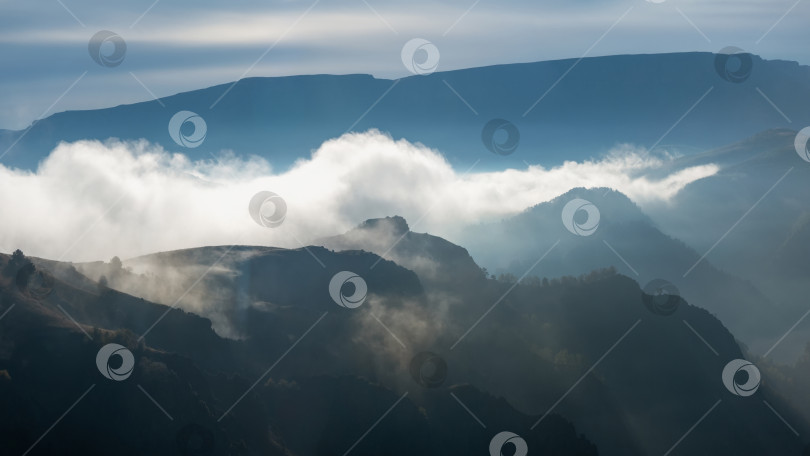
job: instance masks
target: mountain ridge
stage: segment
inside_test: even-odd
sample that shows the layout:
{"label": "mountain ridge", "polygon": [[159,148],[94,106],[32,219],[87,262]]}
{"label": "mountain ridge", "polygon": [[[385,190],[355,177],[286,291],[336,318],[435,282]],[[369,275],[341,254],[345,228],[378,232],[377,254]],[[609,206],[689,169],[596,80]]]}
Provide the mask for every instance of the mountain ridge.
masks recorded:
{"label": "mountain ridge", "polygon": [[[473,433],[478,426],[452,398],[438,399],[454,385],[466,383],[503,400],[525,418],[508,420],[509,426],[530,441],[546,432],[546,421],[534,432],[531,424],[544,414],[560,415],[598,447],[601,455],[647,454],[665,450],[718,395],[728,394],[719,379],[725,360],[746,356],[724,324],[704,310],[682,302],[671,316],[657,314],[644,305],[644,293],[633,279],[607,271],[537,283],[512,284],[480,275],[460,283],[438,281],[404,294],[397,277],[408,278],[407,270],[386,259],[370,273],[369,267],[380,256],[355,250],[331,253],[322,248],[315,251],[328,266],[327,272],[303,249],[288,251],[258,247],[263,254],[227,263],[229,273],[201,281],[198,286],[236,287],[238,298],[252,304],[243,318],[248,324],[245,338],[227,343],[240,375],[206,374],[191,383],[217,392],[202,395],[213,419],[232,402],[314,322],[323,321],[272,374],[271,378],[217,428],[231,437],[252,433],[248,418],[266,417],[261,410],[283,410],[289,382],[314,385],[320,375],[330,377],[324,388],[304,391],[311,398],[323,393],[328,400],[311,402],[315,410],[329,410],[351,391],[363,391],[358,413],[373,421],[402,393],[414,388],[414,380],[403,376],[414,353],[430,351],[448,363],[447,379],[439,389],[413,391],[400,415],[421,406],[432,416],[454,410]],[[712,424],[712,440],[697,438],[683,443],[685,452],[719,451],[720,446],[791,449],[798,445],[793,439],[770,440],[783,424],[768,415],[757,415],[744,424],[743,440],[729,443],[740,431]],[[371,290],[366,303],[355,311],[339,307],[328,298],[326,290],[331,273],[347,267],[363,274]],[[162,351],[183,353],[201,367],[228,370],[226,364],[207,354],[213,344],[176,337],[162,341],[157,333],[146,336],[145,343],[160,343]],[[149,315],[137,317],[148,304],[131,297],[132,307],[115,307],[113,296],[99,287],[98,309],[108,308],[136,334],[155,321]],[[57,302],[80,322],[102,314],[81,312],[85,303],[59,284],[44,303],[58,317]],[[149,367],[136,380],[174,411],[179,406],[151,375],[163,367]],[[183,320],[205,321],[212,340],[224,340],[210,330],[212,321],[175,311],[155,328],[170,336]],[[761,394],[804,433],[805,422],[764,383]],[[193,271],[211,267],[208,258],[221,256],[222,246],[197,256],[182,250],[176,258],[203,263],[180,265]],[[730,397],[717,413],[723,420],[750,410],[752,402]],[[428,235],[413,235],[399,255],[421,256],[420,248],[430,248]],[[628,339],[590,376],[590,368],[624,332]],[[299,441],[285,425],[275,424],[272,442]],[[29,378],[21,363],[0,361],[0,371],[8,364],[11,378]],[[486,410],[493,407],[456,388],[460,398]],[[46,354],[22,344],[26,359],[48,360]],[[4,306],[19,293],[0,280]],[[717,352],[715,356],[680,320],[687,320]],[[333,447],[343,440],[326,431],[318,435]],[[384,441],[398,441],[403,434],[386,430]],[[404,219],[388,219],[388,227],[402,230]],[[364,379],[360,383],[340,384],[345,375]],[[422,428],[421,420],[407,418],[408,429]],[[157,356],[134,346],[140,360]],[[67,317],[61,317],[62,324],[81,338]],[[263,439],[245,444],[253,448],[273,443]],[[167,368],[186,380],[175,362]],[[320,454],[304,446],[296,446],[302,454]],[[486,442],[491,436],[476,433],[473,440]],[[73,344],[66,344],[66,360],[72,359]],[[383,221],[359,224],[379,228]],[[566,399],[555,408],[550,406],[562,396]],[[182,308],[192,304],[183,300],[175,304]],[[296,280],[281,280],[287,271]],[[564,392],[581,382],[572,395]],[[108,272],[110,286],[115,285],[113,275]],[[329,413],[330,420],[343,418]],[[3,319],[0,325],[16,323]],[[171,259],[171,251],[160,260]],[[298,262],[305,267],[300,275]]]}
{"label": "mountain ridge", "polygon": [[[576,276],[597,269],[612,266],[640,282],[642,286],[654,280],[662,279],[672,283],[689,302],[715,313],[739,339],[758,351],[764,352],[764,346],[771,343],[770,337],[781,328],[776,314],[778,309],[755,286],[716,267],[684,242],[661,231],[656,223],[631,200],[620,192],[603,188],[574,188],[552,200],[534,206],[502,221],[470,226],[460,237],[461,243],[470,246],[474,257],[494,273],[508,273],[517,278],[525,273],[542,277]],[[578,236],[564,226],[564,206],[575,199],[596,208],[598,225],[593,232]],[[528,269],[555,240],[559,240],[541,261]]]}
{"label": "mountain ridge", "polygon": [[[233,150],[240,156],[257,155],[269,158],[277,169],[285,169],[327,140],[349,131],[376,129],[442,150],[455,167],[481,159],[480,169],[499,169],[523,166],[523,160],[551,166],[570,160],[582,160],[597,156],[622,143],[654,144],[703,93],[706,97],[667,137],[667,143],[702,148],[720,146],[759,131],[790,126],[756,91],[758,87],[797,124],[810,124],[810,118],[797,100],[810,95],[810,84],[806,83],[810,67],[751,57],[755,69],[749,79],[737,85],[726,81],[714,70],[714,53],[683,53],[624,55],[489,66],[405,77],[394,81],[363,75],[324,75],[252,78],[169,96],[162,99],[104,109],[63,112],[38,121],[28,130],[0,134],[0,148],[7,148],[19,140],[2,162],[9,166],[31,169],[61,141],[118,138],[124,140],[146,139],[171,151],[183,150],[193,159],[207,159],[223,150]],[[194,111],[207,122],[207,133],[201,146],[186,150],[174,143],[168,132],[169,120],[177,111]],[[491,154],[482,143],[482,129],[489,120],[499,118],[512,122],[521,134],[517,151],[509,156]],[[532,110],[530,105],[554,84],[555,88]],[[212,109],[214,102],[232,85],[233,89]],[[576,68],[555,84],[576,63]],[[616,116],[617,107],[622,106],[622,116]]]}

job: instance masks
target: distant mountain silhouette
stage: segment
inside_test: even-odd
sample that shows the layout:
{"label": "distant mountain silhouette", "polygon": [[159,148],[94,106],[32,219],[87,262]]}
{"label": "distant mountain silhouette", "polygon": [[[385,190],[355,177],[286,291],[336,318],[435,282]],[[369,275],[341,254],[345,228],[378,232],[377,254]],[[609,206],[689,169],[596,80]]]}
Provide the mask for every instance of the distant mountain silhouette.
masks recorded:
{"label": "distant mountain silhouette", "polygon": [[[706,258],[698,264],[701,254],[679,241],[662,233],[656,224],[622,193],[603,188],[587,189],[577,188],[546,203],[540,204],[502,222],[472,226],[462,236],[462,242],[470,247],[474,257],[496,274],[506,272],[518,278],[524,274],[552,278],[567,275],[577,276],[599,268],[613,267],[644,285],[656,279],[662,279],[672,283],[689,303],[713,312],[742,342],[762,349],[763,342],[783,328],[775,307],[751,284],[717,269]],[[578,236],[568,231],[563,222],[563,209],[571,201],[578,198],[591,202],[599,211],[599,225],[591,236]],[[540,262],[531,267],[556,241],[560,242]]]}
{"label": "distant mountain silhouette", "polygon": [[[720,166],[719,172],[712,176],[690,183],[673,198],[669,205],[652,209],[651,215],[668,233],[699,249],[707,249],[749,210],[756,206],[712,253],[712,258],[722,266],[752,279],[761,273],[760,262],[771,255],[783,244],[805,212],[810,210],[810,205],[799,196],[804,194],[810,174],[810,165],[799,157],[793,143],[798,132],[791,130],[770,130],[718,149],[682,158],[660,172],[666,173],[696,165],[713,163]],[[756,204],[762,198],[761,204]]]}
{"label": "distant mountain silhouette", "polygon": [[[810,294],[810,269],[806,260],[808,252],[806,227],[810,204],[805,196],[810,178],[810,164],[801,159],[795,150],[794,141],[798,132],[791,130],[771,130],[719,149],[683,158],[673,163],[672,168],[661,172],[673,171],[698,164],[715,163],[721,166],[718,174],[690,183],[665,205],[649,207],[648,213],[664,233],[683,241],[702,254],[708,252],[706,260],[728,272],[748,280],[764,293],[784,317],[782,331],[775,331],[766,345],[770,347],[806,310],[806,304],[796,297]],[[802,353],[804,343],[810,336],[810,330],[802,326],[773,354],[781,359],[794,360]]]}
{"label": "distant mountain silhouette", "polygon": [[[399,138],[422,143],[442,151],[453,164],[465,166],[481,158],[478,170],[525,166],[525,162],[552,165],[599,155],[620,142],[648,146],[676,145],[685,150],[718,147],[766,129],[791,126],[760,94],[759,90],[797,125],[810,125],[810,115],[802,102],[810,96],[810,68],[786,61],[768,61],[753,55],[751,76],[741,84],[725,81],[716,71],[714,53],[675,53],[650,55],[626,55],[492,66],[409,77],[394,82],[365,75],[322,75],[243,79],[215,105],[231,83],[139,103],[104,109],[58,113],[34,123],[30,130],[0,133],[0,151],[17,142],[1,163],[30,170],[61,141],[118,138],[126,140],[146,139],[174,151],[182,151],[194,159],[209,159],[223,149],[266,157],[282,171],[325,141],[347,132],[377,128]],[[178,111],[191,111],[204,118],[208,130],[204,141],[198,148],[186,149],[173,142],[168,130],[169,121]],[[490,153],[481,141],[485,124],[497,118],[512,122],[521,133],[517,151],[508,157]]]}
{"label": "distant mountain silhouette", "polygon": [[790,278],[797,279],[807,279],[810,275],[810,212],[804,212],[794,224],[783,244],[775,251],[772,257],[773,265],[776,272]]}

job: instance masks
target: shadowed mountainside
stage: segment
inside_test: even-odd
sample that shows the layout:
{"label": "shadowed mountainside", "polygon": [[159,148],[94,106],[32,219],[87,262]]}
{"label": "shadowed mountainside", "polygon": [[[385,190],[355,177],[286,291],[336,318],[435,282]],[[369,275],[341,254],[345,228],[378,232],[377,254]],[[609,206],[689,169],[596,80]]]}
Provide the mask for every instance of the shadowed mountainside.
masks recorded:
{"label": "shadowed mountainside", "polygon": [[[172,268],[208,269],[220,258],[231,280],[203,278],[198,285],[206,289],[213,285],[251,305],[232,308],[226,318],[242,331],[234,350],[246,379],[260,378],[268,366],[276,364],[270,376],[273,385],[319,378],[359,377],[390,390],[387,402],[376,409],[380,414],[402,394],[430,414],[430,398],[456,390],[449,389],[463,384],[504,400],[525,417],[510,430],[526,437],[538,432],[557,414],[570,422],[606,455],[664,453],[716,402],[710,417],[701,425],[704,430],[679,443],[679,452],[704,454],[732,451],[790,454],[798,452],[802,442],[757,398],[764,398],[803,435],[807,421],[771,386],[770,375],[783,375],[763,370],[763,381],[755,398],[738,397],[728,392],[720,377],[726,362],[747,356],[730,332],[713,315],[682,300],[665,312],[651,304],[636,282],[609,269],[582,276],[511,283],[478,276],[459,283],[430,281],[373,254],[354,250],[335,252],[321,248],[288,250],[259,247],[236,247],[223,257],[226,247],[164,253],[124,262],[125,268],[163,262],[165,269],[154,275],[126,271],[146,288]],[[400,261],[417,263],[428,257],[437,265],[426,271],[443,271],[460,263],[464,249],[445,244],[447,255],[420,250],[419,246],[430,246],[432,237],[411,232],[397,249]],[[361,307],[352,310],[337,306],[326,293],[333,271],[350,270],[365,278],[370,292]],[[430,351],[446,361],[448,370],[438,389],[424,389],[407,372],[416,354]],[[384,226],[401,234],[405,221],[395,218],[367,222],[347,237],[358,247],[364,234],[371,234],[370,251]],[[240,396],[231,391],[217,394],[219,411]],[[309,329],[313,331],[281,363],[278,358]],[[490,439],[497,427],[488,423],[480,440]],[[476,415],[488,405],[464,402]],[[288,435],[305,454],[313,447]],[[261,404],[261,398],[250,395],[250,404]],[[480,426],[467,414],[470,429]],[[207,364],[190,353],[186,355],[201,365]],[[248,412],[234,410],[237,418]],[[185,299],[176,304],[185,309]]]}
{"label": "shadowed mountainside", "polygon": [[[637,280],[643,286],[655,279],[663,279],[677,287],[682,297],[692,304],[712,312],[741,340],[753,348],[761,351],[782,328],[784,317],[752,284],[718,269],[685,244],[661,232],[657,225],[623,194],[607,189],[586,189],[578,188],[547,202],[528,209],[522,213],[499,222],[469,227],[461,237],[464,244],[470,246],[474,257],[496,274],[507,273],[519,278],[525,274],[550,278],[565,275],[578,275],[596,269],[612,266]],[[592,234],[580,236],[567,230],[561,215],[566,204],[576,199],[588,201],[598,209],[598,226]],[[576,223],[587,223],[584,210],[571,215]]]}
{"label": "shadowed mountainside", "polygon": [[[795,147],[796,132],[791,130],[770,130],[716,150],[676,160],[666,172],[700,164],[713,163],[720,165],[720,171],[714,175],[691,183],[674,196],[668,204],[649,207],[646,211],[664,233],[684,242],[699,252],[708,254],[705,259],[725,271],[749,281],[767,296],[781,318],[781,331],[777,331],[764,347],[769,347],[807,311],[807,305],[798,297],[810,294],[810,262],[810,244],[808,236],[808,218],[810,203],[807,198],[807,183],[810,179],[810,164],[800,158]],[[772,355],[779,359],[793,361],[799,357],[810,334],[810,328],[802,324],[787,338]],[[700,265],[693,273],[699,273]]]}
{"label": "shadowed mountainside", "polygon": [[[300,359],[304,372],[280,368],[267,377],[269,362],[246,358],[257,347],[276,360],[292,341],[285,337],[272,344],[251,340],[236,342],[218,338],[210,329],[210,321],[99,287],[97,293],[76,288],[40,268],[52,287],[47,296],[14,286],[18,268],[0,254],[0,309],[5,317],[0,322],[0,403],[4,412],[0,414],[4,451],[81,454],[127,454],[333,455],[352,449],[352,454],[467,454],[478,443],[484,448],[491,437],[456,402],[443,395],[407,396],[358,375],[321,375],[311,368],[313,350],[323,356],[323,338]],[[565,420],[556,415],[526,439],[535,449],[549,453],[596,455],[596,449]],[[456,389],[494,428],[525,426],[530,419],[501,400],[468,386]],[[93,361],[102,344],[118,343],[132,352],[136,363],[130,377],[118,382],[103,378]],[[146,321],[151,324],[155,309],[169,312],[142,341],[137,336]],[[398,407],[367,436],[363,433],[396,401]],[[464,435],[475,431],[477,436],[457,443],[446,439],[446,435]],[[289,318],[284,318],[284,331],[304,332]],[[70,418],[58,421],[52,432],[44,432],[62,412]],[[70,274],[70,266],[49,263],[62,269],[57,275]],[[225,359],[212,356],[218,347],[229,354]],[[175,333],[175,338],[158,337],[160,333]]]}

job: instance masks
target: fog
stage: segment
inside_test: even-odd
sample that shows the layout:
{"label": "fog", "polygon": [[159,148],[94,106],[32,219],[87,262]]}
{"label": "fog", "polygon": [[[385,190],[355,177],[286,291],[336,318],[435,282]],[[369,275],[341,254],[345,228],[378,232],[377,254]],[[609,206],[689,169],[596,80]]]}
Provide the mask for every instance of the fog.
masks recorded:
{"label": "fog", "polygon": [[[494,172],[456,171],[438,150],[373,131],[352,133],[324,142],[309,158],[299,160],[289,171],[276,172],[269,161],[259,157],[243,158],[225,150],[218,158],[195,162],[147,142],[85,141],[61,144],[32,172],[0,167],[0,213],[5,224],[0,233],[0,251],[9,252],[18,247],[30,255],[65,261],[107,260],[113,256],[128,258],[154,252],[210,245],[247,244],[298,247],[315,239],[341,233],[366,219],[400,214],[409,221],[411,229],[453,239],[455,233],[468,224],[505,217],[562,194],[573,187],[608,187],[621,191],[642,206],[664,204],[690,182],[717,173],[718,167],[711,165],[689,168],[656,179],[645,177],[664,167],[671,159],[630,145],[620,146],[598,160],[566,163],[553,169],[540,166]],[[288,209],[282,226],[267,228],[254,222],[247,208],[252,197],[260,191],[270,191],[282,196]]]}

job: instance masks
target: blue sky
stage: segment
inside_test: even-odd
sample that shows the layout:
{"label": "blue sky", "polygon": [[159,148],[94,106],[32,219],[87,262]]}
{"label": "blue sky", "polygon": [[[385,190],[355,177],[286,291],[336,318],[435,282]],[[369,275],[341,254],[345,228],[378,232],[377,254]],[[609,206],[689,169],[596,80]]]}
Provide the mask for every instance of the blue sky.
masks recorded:
{"label": "blue sky", "polygon": [[[237,80],[242,77],[329,73],[333,74],[368,73],[386,79],[409,75],[399,56],[404,44],[415,37],[430,40],[441,52],[438,71],[496,64],[617,54],[692,51],[717,51],[731,45],[770,59],[787,59],[810,65],[806,19],[810,13],[810,2],[791,0],[663,0],[544,1],[510,0],[395,1],[391,0],[248,0],[237,2],[149,0],[110,3],[79,0],[45,0],[30,2],[0,0],[0,128],[21,129],[40,117],[65,110],[98,108],[130,103]],[[126,40],[127,51],[123,64],[110,68],[95,64],[88,52],[88,40],[100,30],[111,30]]]}

